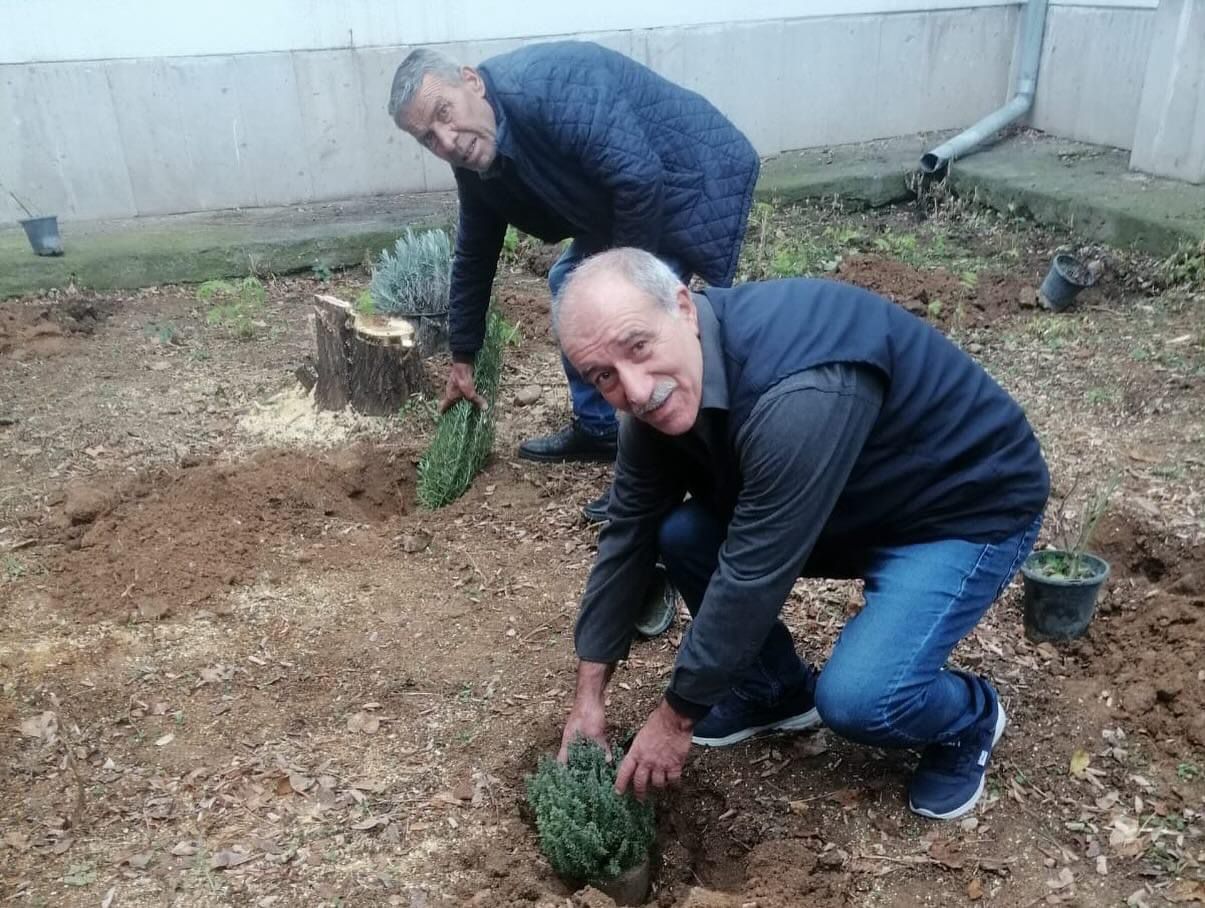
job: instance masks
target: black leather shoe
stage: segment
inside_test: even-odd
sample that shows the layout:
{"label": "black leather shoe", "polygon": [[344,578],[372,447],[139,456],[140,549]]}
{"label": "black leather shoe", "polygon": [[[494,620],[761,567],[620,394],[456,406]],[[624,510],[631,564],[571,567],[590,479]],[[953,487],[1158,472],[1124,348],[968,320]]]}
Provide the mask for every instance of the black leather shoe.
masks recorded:
{"label": "black leather shoe", "polygon": [[586,522],[592,524],[602,524],[608,522],[608,508],[610,496],[610,487],[598,498],[583,506],[581,513]]}
{"label": "black leather shoe", "polygon": [[571,424],[554,434],[527,440],[519,446],[518,454],[521,458],[542,462],[609,462],[615,459],[617,451],[617,430],[605,435],[594,435],[583,430],[575,419]]}

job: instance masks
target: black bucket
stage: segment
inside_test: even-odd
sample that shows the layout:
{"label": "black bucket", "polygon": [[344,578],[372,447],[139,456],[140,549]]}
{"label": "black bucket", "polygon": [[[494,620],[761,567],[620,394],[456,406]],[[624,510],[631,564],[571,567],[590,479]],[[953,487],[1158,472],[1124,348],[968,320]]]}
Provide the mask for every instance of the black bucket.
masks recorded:
{"label": "black bucket", "polygon": [[636,629],[643,637],[650,638],[655,637],[665,632],[672,624],[677,614],[678,596],[676,589],[670,581],[666,569],[660,562],[655,565],[655,573],[645,597],[641,614],[636,624]]}
{"label": "black bucket", "polygon": [[1049,550],[1032,553],[1021,568],[1024,586],[1023,607],[1025,635],[1034,642],[1071,640],[1083,636],[1094,616],[1098,594],[1110,571],[1108,563],[1095,555],[1080,554],[1080,561],[1092,572],[1088,577],[1069,579],[1046,576],[1038,567],[1043,560],[1067,554]]}
{"label": "black bucket", "polygon": [[1060,254],[1055,257],[1049,270],[1039,289],[1039,298],[1045,308],[1057,312],[1067,307],[1079,292],[1093,284],[1092,271],[1075,257],[1068,254]]}
{"label": "black bucket", "polygon": [[40,256],[58,256],[64,253],[56,216],[50,216],[25,220],[19,222],[24,229],[33,251]]}

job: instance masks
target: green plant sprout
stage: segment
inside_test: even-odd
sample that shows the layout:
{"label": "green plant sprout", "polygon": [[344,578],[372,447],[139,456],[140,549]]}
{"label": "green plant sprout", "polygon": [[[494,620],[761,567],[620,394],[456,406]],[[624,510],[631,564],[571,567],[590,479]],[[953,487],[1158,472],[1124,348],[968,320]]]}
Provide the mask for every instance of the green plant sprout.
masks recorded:
{"label": "green plant sprout", "polygon": [[1074,530],[1069,529],[1070,522],[1065,515],[1066,504],[1075,490],[1074,486],[1061,503],[1059,513],[1055,520],[1055,530],[1060,538],[1059,549],[1035,553],[1034,561],[1044,575],[1053,579],[1072,580],[1085,579],[1093,575],[1093,570],[1083,563],[1083,557],[1094,536],[1099,523],[1108,509],[1109,503],[1120,483],[1120,476],[1114,475],[1106,485],[1098,489],[1085,505],[1083,513]]}
{"label": "green plant sprout", "polygon": [[237,281],[213,280],[202,283],[195,292],[199,301],[211,304],[206,317],[208,324],[222,328],[241,339],[249,339],[254,337],[266,303],[267,293],[261,282],[252,275]]}
{"label": "green plant sprout", "polygon": [[486,410],[480,410],[468,401],[460,400],[439,419],[432,442],[419,463],[418,497],[421,504],[430,509],[440,508],[459,498],[468,488],[476,474],[483,468],[492,448],[495,428],[494,404],[496,400],[502,365],[504,346],[515,336],[515,331],[495,311],[488,315],[486,337],[474,364],[474,378],[477,391],[488,403]]}

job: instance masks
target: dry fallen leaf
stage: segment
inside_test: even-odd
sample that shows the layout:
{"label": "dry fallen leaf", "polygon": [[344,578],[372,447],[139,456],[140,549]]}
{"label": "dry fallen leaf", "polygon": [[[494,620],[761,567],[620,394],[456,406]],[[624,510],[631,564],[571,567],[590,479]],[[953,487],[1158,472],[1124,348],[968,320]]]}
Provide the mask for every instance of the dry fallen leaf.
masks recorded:
{"label": "dry fallen leaf", "polygon": [[1205,880],[1178,880],[1165,894],[1168,901],[1175,903],[1179,903],[1199,901],[1205,902]]}
{"label": "dry fallen leaf", "polygon": [[862,793],[860,790],[851,788],[842,788],[829,793],[828,800],[838,804],[845,810],[853,809],[861,799]]}
{"label": "dry fallen leaf", "polygon": [[209,869],[225,869],[235,867],[255,859],[258,855],[251,853],[232,850],[221,850],[214,854],[209,863]]}
{"label": "dry fallen leaf", "polygon": [[1057,876],[1046,881],[1046,886],[1053,891],[1057,891],[1072,886],[1075,880],[1074,875],[1069,868],[1063,867],[1059,872]]}
{"label": "dry fallen leaf", "polygon": [[291,772],[288,777],[288,781],[291,788],[294,792],[299,794],[303,793],[313,786],[314,782],[312,778],[296,772]]}
{"label": "dry fallen leaf", "polygon": [[3,837],[4,844],[13,849],[20,852],[24,852],[28,850],[30,846],[28,837],[22,833],[14,830],[5,833]]}
{"label": "dry fallen leaf", "polygon": [[956,843],[951,840],[938,839],[933,842],[928,851],[929,857],[939,864],[953,870],[960,869],[963,865],[963,861]]}
{"label": "dry fallen leaf", "polygon": [[101,908],[111,908],[117,891],[115,886],[110,888],[102,900],[101,904]]}
{"label": "dry fallen leaf", "polygon": [[171,848],[171,854],[175,856],[191,856],[196,854],[198,850],[197,845],[192,842],[186,841],[181,841]]}
{"label": "dry fallen leaf", "polygon": [[388,825],[390,821],[387,817],[379,816],[375,816],[353,824],[351,828],[355,830],[362,831],[370,830]]}
{"label": "dry fallen leaf", "polygon": [[984,890],[982,882],[979,878],[974,878],[969,883],[967,889],[967,898],[974,901],[981,900],[984,896]]}
{"label": "dry fallen leaf", "polygon": [[39,715],[22,720],[18,729],[22,735],[34,738],[39,738],[48,743],[52,743],[56,740],[59,725],[57,714],[52,711],[45,711]]}
{"label": "dry fallen leaf", "polygon": [[159,738],[154,742],[156,746],[164,746],[171,743],[174,739],[174,733],[169,733]]}
{"label": "dry fallen leaf", "polygon": [[1089,766],[1091,759],[1090,755],[1085,751],[1081,749],[1076,749],[1071,756],[1069,770],[1070,774],[1075,778],[1083,778]]}
{"label": "dry fallen leaf", "polygon": [[371,735],[376,733],[380,727],[380,718],[363,711],[358,711],[348,718],[347,725],[348,731],[362,733]]}

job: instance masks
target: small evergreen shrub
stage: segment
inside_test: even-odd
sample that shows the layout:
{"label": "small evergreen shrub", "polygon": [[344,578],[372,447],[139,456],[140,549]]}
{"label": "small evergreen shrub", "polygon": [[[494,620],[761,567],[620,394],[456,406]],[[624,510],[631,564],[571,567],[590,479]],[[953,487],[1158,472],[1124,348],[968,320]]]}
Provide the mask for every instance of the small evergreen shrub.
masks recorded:
{"label": "small evergreen shrub", "polygon": [[567,766],[550,757],[542,757],[536,772],[527,778],[527,796],[535,815],[540,846],[555,872],[564,879],[578,881],[603,881],[613,879],[636,866],[646,858],[656,835],[652,808],[627,794],[620,796],[614,790],[617,769],[622,759],[622,752],[615,752],[613,762],[608,762],[604,750],[595,742],[580,737],[570,744]]}
{"label": "small evergreen shrub", "polygon": [[419,464],[418,499],[423,506],[430,509],[440,508],[457,499],[466,491],[477,473],[483,468],[492,448],[495,426],[494,405],[496,401],[505,344],[514,336],[514,330],[496,313],[490,312],[483,346],[477,355],[474,367],[474,380],[477,391],[488,403],[488,410],[478,410],[470,401],[460,400],[439,419],[434,438]]}
{"label": "small evergreen shrub", "polygon": [[395,243],[393,254],[384,249],[373,268],[370,290],[376,309],[383,314],[410,317],[426,317],[445,320],[448,307],[452,254],[451,244],[448,234],[441,230],[428,230],[417,233],[408,229]]}

